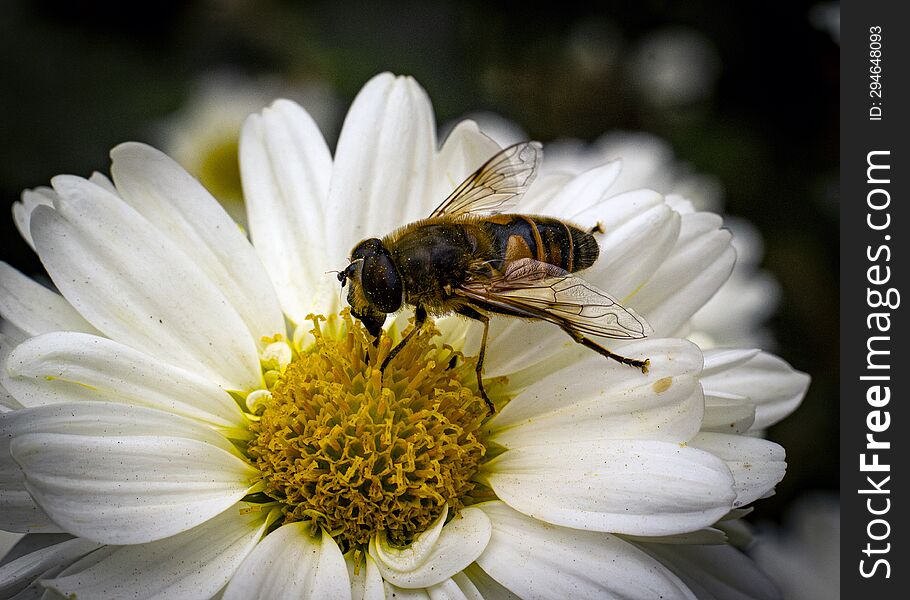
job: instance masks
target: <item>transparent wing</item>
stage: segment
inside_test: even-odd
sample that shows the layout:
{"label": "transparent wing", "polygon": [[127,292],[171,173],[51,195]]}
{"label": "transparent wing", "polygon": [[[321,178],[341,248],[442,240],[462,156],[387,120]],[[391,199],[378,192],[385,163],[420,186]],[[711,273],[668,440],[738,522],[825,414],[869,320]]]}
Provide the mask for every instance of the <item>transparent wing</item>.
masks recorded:
{"label": "transparent wing", "polygon": [[466,214],[494,214],[503,212],[515,205],[533,181],[542,157],[542,148],[539,142],[523,142],[507,147],[495,155],[459,185],[432,213],[429,217],[454,216]]}
{"label": "transparent wing", "polygon": [[602,336],[617,339],[641,339],[654,332],[647,322],[633,311],[624,307],[613,297],[584,280],[550,264],[528,259],[522,259],[509,264],[502,275],[488,280],[467,283],[455,290],[458,294],[479,302],[495,310],[516,316],[546,320],[569,330],[586,335]]}

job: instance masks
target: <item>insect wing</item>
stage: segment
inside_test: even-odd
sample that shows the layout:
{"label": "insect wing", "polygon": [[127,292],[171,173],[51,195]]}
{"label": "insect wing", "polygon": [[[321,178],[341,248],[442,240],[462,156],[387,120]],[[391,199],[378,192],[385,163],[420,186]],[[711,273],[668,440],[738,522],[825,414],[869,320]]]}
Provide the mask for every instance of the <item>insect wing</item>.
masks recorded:
{"label": "insect wing", "polygon": [[503,275],[489,280],[465,283],[457,293],[513,315],[546,320],[578,333],[617,339],[638,339],[646,337],[653,332],[647,322],[633,311],[624,307],[613,297],[582,279],[552,265],[530,259],[522,259],[509,265]]}
{"label": "insect wing", "polygon": [[507,147],[495,155],[459,185],[432,213],[429,217],[454,216],[469,214],[489,215],[504,212],[516,204],[534,180],[542,155],[542,148],[539,142],[523,142]]}

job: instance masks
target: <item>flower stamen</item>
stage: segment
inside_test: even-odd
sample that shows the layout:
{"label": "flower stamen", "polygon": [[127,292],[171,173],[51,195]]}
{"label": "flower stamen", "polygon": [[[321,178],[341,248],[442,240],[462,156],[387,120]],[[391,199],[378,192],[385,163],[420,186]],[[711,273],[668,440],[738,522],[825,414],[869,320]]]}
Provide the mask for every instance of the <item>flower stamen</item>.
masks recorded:
{"label": "flower stamen", "polygon": [[417,333],[383,374],[377,367],[392,345],[386,337],[377,350],[364,328],[344,311],[337,336],[324,334],[319,317],[313,317],[315,342],[311,348],[299,353],[283,372],[268,395],[262,394],[255,403],[259,420],[250,424],[255,436],[247,451],[261,472],[265,493],[283,504],[285,522],[307,520],[331,533],[344,551],[366,546],[372,536],[381,531],[395,544],[407,544],[437,519],[446,504],[455,512],[475,485],[471,480],[486,452],[480,429],[487,416],[486,404],[476,389],[473,360],[451,360],[462,356],[449,347],[439,347],[431,342],[438,333],[431,325]]}

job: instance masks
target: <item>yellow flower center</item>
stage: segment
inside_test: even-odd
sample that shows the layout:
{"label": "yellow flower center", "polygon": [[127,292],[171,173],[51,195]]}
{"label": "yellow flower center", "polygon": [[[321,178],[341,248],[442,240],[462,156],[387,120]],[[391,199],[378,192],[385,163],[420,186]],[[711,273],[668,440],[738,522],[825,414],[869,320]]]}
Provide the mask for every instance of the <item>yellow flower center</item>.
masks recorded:
{"label": "yellow flower center", "polygon": [[201,156],[196,175],[204,186],[217,198],[238,201],[242,198],[242,191],[238,152],[239,145],[235,135],[211,144],[209,151]]}
{"label": "yellow flower center", "polygon": [[378,367],[391,348],[391,340],[385,335],[377,349],[363,327],[344,312],[337,335],[322,334],[318,318],[314,318],[315,345],[298,355],[283,372],[259,410],[259,420],[251,425],[255,436],[247,451],[261,472],[265,494],[282,503],[286,522],[309,520],[331,533],[343,550],[365,546],[373,535],[383,530],[393,543],[405,545],[439,518],[445,503],[454,511],[463,505],[476,485],[470,481],[486,451],[480,429],[488,411],[476,388],[474,363],[449,347],[436,347],[431,339],[439,333],[430,325],[413,337],[382,374]]}

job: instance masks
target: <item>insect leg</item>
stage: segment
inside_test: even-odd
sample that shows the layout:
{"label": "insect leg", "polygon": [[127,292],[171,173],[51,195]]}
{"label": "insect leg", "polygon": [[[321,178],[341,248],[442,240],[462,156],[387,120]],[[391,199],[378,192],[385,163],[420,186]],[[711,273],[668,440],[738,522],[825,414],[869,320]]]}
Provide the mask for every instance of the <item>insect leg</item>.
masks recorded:
{"label": "insect leg", "polygon": [[468,318],[482,322],[484,326],[483,336],[475,370],[476,374],[478,389],[488,408],[490,416],[495,413],[495,406],[486,394],[482,381],[482,372],[488,336],[489,322],[489,316],[471,307],[465,306],[456,310],[457,313]]}
{"label": "insect leg", "polygon": [[384,360],[380,367],[380,372],[384,372],[385,369],[391,361],[404,347],[411,337],[415,335],[423,326],[427,318],[427,314],[425,309],[419,306],[415,309],[415,320],[413,329],[393,348]]}
{"label": "insect leg", "polygon": [[623,364],[638,368],[647,375],[650,364],[650,359],[641,360],[629,358],[615,353],[603,347],[581,334],[566,327],[562,329],[567,333],[577,342],[606,357]]}

